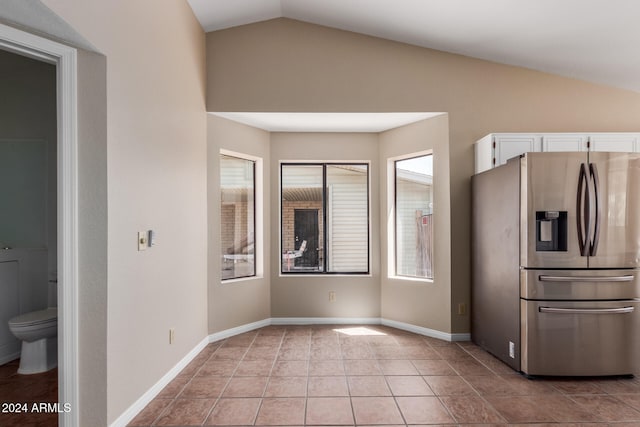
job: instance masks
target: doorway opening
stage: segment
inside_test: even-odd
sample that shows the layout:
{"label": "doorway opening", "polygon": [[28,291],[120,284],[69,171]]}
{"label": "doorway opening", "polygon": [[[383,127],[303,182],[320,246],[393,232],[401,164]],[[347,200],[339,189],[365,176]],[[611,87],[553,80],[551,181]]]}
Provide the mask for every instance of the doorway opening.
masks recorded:
{"label": "doorway opening", "polygon": [[57,239],[57,280],[59,284],[56,294],[59,309],[58,314],[58,401],[61,409],[57,414],[58,424],[70,427],[78,426],[79,420],[78,373],[78,251],[77,242],[78,238],[77,175],[78,164],[77,153],[77,52],[74,48],[4,25],[0,24],[0,49],[53,65],[56,70],[56,105],[57,111],[56,126],[57,154],[56,193],[57,215],[55,228]]}
{"label": "doorway opening", "polygon": [[[57,350],[58,345],[57,324],[57,111],[56,65],[0,49],[0,91],[5,101],[0,108],[0,198],[4,207],[0,210],[0,302],[0,394],[6,402],[31,402],[58,403]],[[20,416],[20,423],[50,423],[57,420],[57,413],[39,413],[30,411]]]}

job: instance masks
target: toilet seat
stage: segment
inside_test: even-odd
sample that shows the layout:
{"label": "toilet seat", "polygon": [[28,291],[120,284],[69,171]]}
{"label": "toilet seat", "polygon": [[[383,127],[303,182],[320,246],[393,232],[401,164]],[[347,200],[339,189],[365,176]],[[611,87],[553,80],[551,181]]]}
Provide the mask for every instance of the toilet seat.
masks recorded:
{"label": "toilet seat", "polygon": [[57,308],[47,308],[47,309],[35,311],[23,314],[15,317],[9,320],[9,325],[12,327],[16,327],[18,328],[35,326],[58,321],[57,320]]}

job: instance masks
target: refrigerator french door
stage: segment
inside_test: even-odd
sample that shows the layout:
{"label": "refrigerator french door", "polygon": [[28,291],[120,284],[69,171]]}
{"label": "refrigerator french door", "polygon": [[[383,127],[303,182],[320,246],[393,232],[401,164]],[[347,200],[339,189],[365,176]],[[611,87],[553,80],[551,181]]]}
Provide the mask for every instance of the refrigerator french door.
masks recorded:
{"label": "refrigerator french door", "polygon": [[528,153],[499,167],[472,177],[473,224],[472,340],[516,369],[530,375],[618,375],[640,373],[640,286],[637,277],[640,266],[640,154],[614,153]]}
{"label": "refrigerator french door", "polygon": [[521,219],[523,230],[520,252],[521,256],[520,265],[525,268],[640,268],[640,154],[587,152],[589,153],[528,153],[520,159],[521,167]]}

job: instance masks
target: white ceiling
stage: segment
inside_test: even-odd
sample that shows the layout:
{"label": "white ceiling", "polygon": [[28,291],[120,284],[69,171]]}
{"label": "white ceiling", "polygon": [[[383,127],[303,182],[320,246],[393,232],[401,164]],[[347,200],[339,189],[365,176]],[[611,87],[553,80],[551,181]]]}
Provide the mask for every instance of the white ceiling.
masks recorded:
{"label": "white ceiling", "polygon": [[271,132],[364,132],[377,133],[433,117],[444,113],[305,113],[272,113],[230,112],[211,113],[211,114]]}
{"label": "white ceiling", "polygon": [[285,17],[431,48],[528,68],[640,92],[640,1],[636,0],[188,0],[203,27],[207,32],[279,17]]}

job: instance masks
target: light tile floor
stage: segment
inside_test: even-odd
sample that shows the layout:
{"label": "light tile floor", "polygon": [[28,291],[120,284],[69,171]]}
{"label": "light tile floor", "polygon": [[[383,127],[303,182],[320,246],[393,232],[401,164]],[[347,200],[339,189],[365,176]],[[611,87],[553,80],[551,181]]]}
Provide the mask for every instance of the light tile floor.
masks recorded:
{"label": "light tile floor", "polygon": [[451,343],[382,326],[270,326],[208,345],[132,422],[129,426],[190,426],[213,425],[312,426],[437,425],[467,425],[566,426],[619,427],[640,426],[640,380],[636,378],[527,379],[470,342]]}

